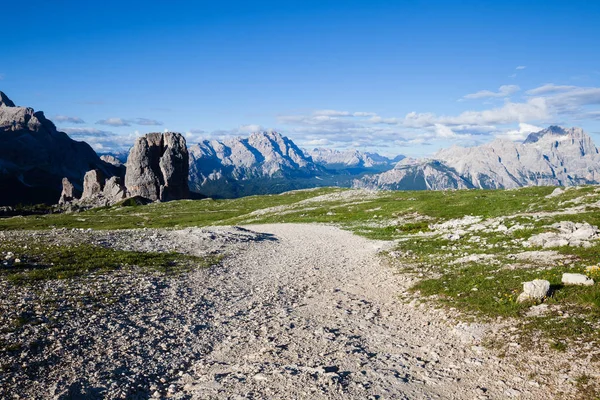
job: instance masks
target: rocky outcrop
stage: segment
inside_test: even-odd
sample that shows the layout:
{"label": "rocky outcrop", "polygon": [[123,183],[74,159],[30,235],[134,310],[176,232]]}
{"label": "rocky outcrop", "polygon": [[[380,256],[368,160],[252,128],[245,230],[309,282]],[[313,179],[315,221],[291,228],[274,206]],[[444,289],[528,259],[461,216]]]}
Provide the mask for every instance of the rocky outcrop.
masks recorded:
{"label": "rocky outcrop", "polygon": [[110,155],[104,154],[106,155],[101,155],[100,158],[101,160],[110,164],[118,168],[123,167],[124,164],[116,157],[114,155]]}
{"label": "rocky outcrop", "polygon": [[127,197],[127,191],[125,187],[122,182],[122,178],[114,176],[105,181],[102,193],[103,197],[111,204],[121,201]]}
{"label": "rocky outcrop", "polygon": [[77,190],[74,186],[69,180],[66,176],[62,181],[62,190],[58,204],[65,204],[73,201],[81,197],[81,192]]}
{"label": "rocky outcrop", "polygon": [[125,179],[125,184],[129,196],[140,196],[152,200],[166,201],[189,198],[188,176],[189,172],[189,156],[185,139],[181,134],[170,132],[166,133],[151,133],[138,138],[128,157]]}
{"label": "rocky outcrop", "polygon": [[561,280],[562,284],[567,285],[575,285],[590,286],[594,285],[594,280],[585,275],[577,273],[563,273]]}
{"label": "rocky outcrop", "polygon": [[[437,168],[431,180],[439,183],[432,185],[425,185],[427,189],[440,189],[459,188],[455,183],[459,177],[466,187],[491,189],[543,185],[568,186],[600,183],[600,154],[590,137],[580,128],[566,128],[551,126],[546,129],[532,134],[522,143],[517,143],[507,140],[498,140],[479,146],[465,148],[456,146],[439,151],[432,159],[420,161],[420,165],[412,169],[411,174],[418,177],[423,176],[425,181],[432,171],[430,167],[436,162]],[[400,162],[393,170],[379,175],[369,176],[355,182],[354,187],[407,189],[405,175],[401,171],[406,169],[404,162]]]}
{"label": "rocky outcrop", "polygon": [[115,167],[101,160],[91,147],[86,143],[73,140],[65,133],[58,131],[55,125],[40,112],[27,107],[17,107],[4,93],[0,92],[0,188],[0,205],[4,205],[44,203],[53,204],[61,197],[63,178],[67,178],[73,189],[81,190],[85,173],[91,169],[98,169],[108,176],[117,174]]}
{"label": "rocky outcrop", "polygon": [[90,199],[94,197],[99,195],[102,191],[105,179],[101,171],[97,170],[90,170],[85,174],[84,178],[82,199]]}
{"label": "rocky outcrop", "polygon": [[[83,185],[83,193],[78,197],[76,190],[67,178],[63,179],[63,190],[58,204],[66,204],[68,210],[112,205],[128,198],[141,198],[151,201],[165,201],[189,198],[188,180],[189,168],[189,157],[185,140],[180,133],[150,133],[138,139],[129,156],[125,178],[125,186],[121,174],[108,177],[99,169],[92,169],[85,174]],[[120,167],[116,171],[123,171],[124,167],[113,157],[102,155],[104,159],[116,167]]]}
{"label": "rocky outcrop", "polygon": [[83,192],[80,197],[76,190],[66,177],[63,180],[63,190],[59,201],[59,205],[65,205],[67,209],[85,208],[98,207],[112,205],[123,200],[127,197],[127,192],[122,183],[122,179],[118,176],[112,176],[106,180],[101,170],[90,170],[85,174],[83,188]]}

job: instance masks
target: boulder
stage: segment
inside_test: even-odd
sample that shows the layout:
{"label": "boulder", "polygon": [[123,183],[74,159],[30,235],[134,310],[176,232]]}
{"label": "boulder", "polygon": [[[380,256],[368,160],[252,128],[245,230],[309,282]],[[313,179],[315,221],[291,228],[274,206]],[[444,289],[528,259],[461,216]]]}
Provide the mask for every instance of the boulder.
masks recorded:
{"label": "boulder", "polygon": [[562,283],[565,285],[577,285],[590,286],[594,285],[594,280],[590,278],[585,275],[577,273],[563,273],[562,278]]}
{"label": "boulder", "polygon": [[95,169],[87,172],[84,177],[83,189],[83,193],[81,197],[82,200],[92,199],[102,193],[104,185],[104,176],[100,170]]}
{"label": "boulder", "polygon": [[532,281],[526,282],[523,283],[523,292],[519,296],[517,300],[518,302],[531,301],[541,301],[547,296],[550,289],[550,282],[546,280],[541,280],[537,279]]}
{"label": "boulder", "polygon": [[131,150],[127,162],[127,168],[125,178],[125,184],[129,196],[141,196],[147,199],[165,201],[189,198],[188,180],[189,170],[189,156],[185,139],[181,134],[169,132],[167,133],[150,133],[137,139],[136,143]]}
{"label": "boulder", "polygon": [[59,200],[59,204],[65,204],[77,199],[81,196],[81,192],[75,188],[73,184],[69,180],[66,176],[62,181],[62,190],[61,195]]}

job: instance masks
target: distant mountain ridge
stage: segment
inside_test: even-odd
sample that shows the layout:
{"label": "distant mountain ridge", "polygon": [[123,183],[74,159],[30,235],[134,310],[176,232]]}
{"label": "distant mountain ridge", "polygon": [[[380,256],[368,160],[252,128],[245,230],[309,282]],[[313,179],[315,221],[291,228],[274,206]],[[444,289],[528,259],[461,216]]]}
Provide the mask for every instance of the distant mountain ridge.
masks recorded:
{"label": "distant mountain ridge", "polygon": [[399,190],[416,188],[433,190],[446,189],[479,188],[493,189],[500,188],[512,188],[537,185],[547,185],[568,186],[600,183],[600,155],[591,138],[580,128],[564,128],[557,126],[551,126],[543,130],[530,134],[523,143],[499,139],[489,143],[473,147],[453,147],[441,150],[430,159],[401,161],[392,170],[379,174],[367,176],[355,181],[353,186],[374,189],[394,189]]}
{"label": "distant mountain ridge", "polygon": [[404,158],[404,156],[398,156],[392,159],[375,153],[363,152],[356,150],[349,150],[341,151],[333,149],[319,148],[315,148],[311,150],[305,150],[305,154],[310,155],[315,163],[331,168],[371,168],[379,166],[384,166],[393,165]]}
{"label": "distant mountain ridge", "polygon": [[273,131],[252,133],[248,138],[235,138],[222,141],[214,140],[205,140],[189,147],[190,157],[190,189],[208,196],[219,197],[237,197],[258,194],[279,193],[289,190],[325,186],[351,186],[353,179],[362,176],[366,171],[377,172],[391,168],[391,160],[375,154],[362,153],[357,151],[340,152],[333,150],[319,149],[313,153],[301,150],[290,138]]}

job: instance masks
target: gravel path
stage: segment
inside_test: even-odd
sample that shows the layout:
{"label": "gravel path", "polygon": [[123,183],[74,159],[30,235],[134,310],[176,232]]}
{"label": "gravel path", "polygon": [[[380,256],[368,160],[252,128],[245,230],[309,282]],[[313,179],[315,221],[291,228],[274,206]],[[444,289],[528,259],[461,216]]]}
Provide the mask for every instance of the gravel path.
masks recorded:
{"label": "gravel path", "polygon": [[398,296],[410,282],[380,263],[377,253],[386,243],[367,240],[331,226],[291,224],[277,224],[247,227],[252,230],[272,235],[279,240],[256,243],[226,263],[227,273],[221,276],[212,300],[220,312],[213,321],[219,334],[211,351],[193,364],[188,372],[179,382],[185,393],[197,398],[314,399],[497,398],[547,398],[548,390],[529,377],[534,370],[517,370],[506,361],[488,354],[479,344],[484,332],[482,326],[450,323],[442,311],[428,311],[399,301]]}
{"label": "gravel path", "polygon": [[[19,340],[21,350],[5,355],[0,372],[0,398],[98,398],[291,399],[488,399],[510,398],[541,399],[556,397],[566,378],[541,355],[498,358],[480,345],[488,326],[458,323],[446,311],[398,300],[412,281],[383,264],[377,253],[389,244],[368,240],[331,226],[312,224],[277,224],[231,228],[131,231],[126,233],[86,232],[86,240],[120,248],[174,250],[199,255],[218,252],[228,254],[223,265],[174,277],[160,277],[118,272],[85,280],[51,282],[42,287],[15,290],[3,284],[1,301],[2,315],[30,313],[41,321],[2,336],[8,344]],[[101,297],[110,292],[109,304],[86,303],[85,297]]]}

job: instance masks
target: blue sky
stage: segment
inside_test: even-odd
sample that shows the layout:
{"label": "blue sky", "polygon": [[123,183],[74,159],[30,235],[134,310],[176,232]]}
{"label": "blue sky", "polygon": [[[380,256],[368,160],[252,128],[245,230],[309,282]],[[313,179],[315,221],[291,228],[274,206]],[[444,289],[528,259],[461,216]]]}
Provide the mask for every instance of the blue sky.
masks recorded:
{"label": "blue sky", "polygon": [[18,104],[44,111],[60,128],[79,140],[86,140],[99,151],[129,148],[137,134],[168,129],[186,134],[189,144],[204,139],[243,135],[258,129],[276,129],[305,147],[357,148],[390,154],[427,155],[452,144],[471,145],[487,142],[499,137],[519,140],[531,131],[552,124],[583,127],[600,145],[600,2],[588,1],[288,1],[210,1],[139,2],[122,0],[101,2],[47,1],[10,2],[2,5],[3,21],[3,38],[0,42],[0,88]]}

